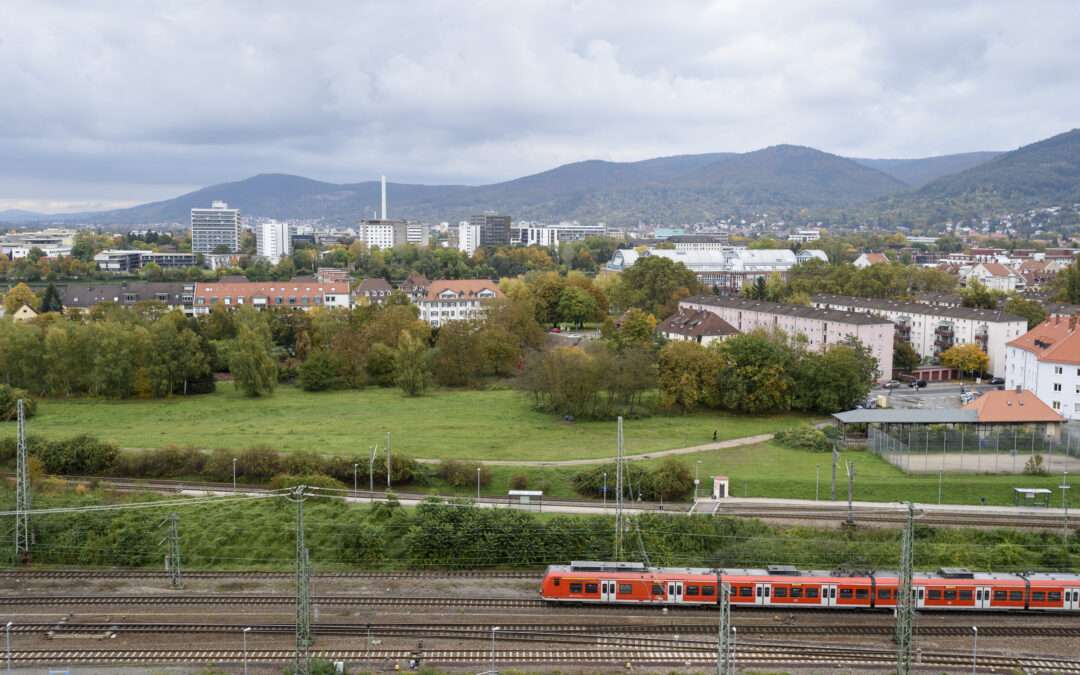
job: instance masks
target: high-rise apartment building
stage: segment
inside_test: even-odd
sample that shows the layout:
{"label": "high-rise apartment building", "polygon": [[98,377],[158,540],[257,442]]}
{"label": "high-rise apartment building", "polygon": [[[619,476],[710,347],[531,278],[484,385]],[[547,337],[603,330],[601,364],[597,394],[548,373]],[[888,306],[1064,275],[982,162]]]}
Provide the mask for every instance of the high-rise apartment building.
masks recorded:
{"label": "high-rise apartment building", "polygon": [[256,229],[257,255],[276,265],[284,257],[291,255],[292,249],[289,224],[274,220],[258,223]]}
{"label": "high-rise apartment building", "polygon": [[469,223],[479,227],[479,246],[509,246],[511,242],[511,217],[503,215],[484,214],[470,216]]}
{"label": "high-rise apartment building", "polygon": [[471,257],[479,247],[480,227],[462,220],[458,227],[458,240],[457,245],[458,249]]}
{"label": "high-rise apartment building", "polygon": [[191,208],[191,226],[192,252],[207,254],[218,251],[231,253],[239,250],[240,240],[240,222],[239,209],[230,209],[225,201],[213,201],[211,208]]}

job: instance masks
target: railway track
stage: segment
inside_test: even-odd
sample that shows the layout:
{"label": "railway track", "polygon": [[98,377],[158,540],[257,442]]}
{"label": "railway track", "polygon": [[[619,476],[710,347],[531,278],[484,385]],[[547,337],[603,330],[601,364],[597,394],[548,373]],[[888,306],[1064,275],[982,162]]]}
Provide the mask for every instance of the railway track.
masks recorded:
{"label": "railway track", "polygon": [[[52,636],[136,633],[141,634],[167,633],[176,634],[228,634],[250,629],[253,633],[293,635],[296,625],[289,623],[262,624],[242,623],[233,624],[211,623],[102,623],[42,622],[38,623],[15,623],[12,628],[13,633],[34,634],[46,633]],[[681,636],[696,635],[713,636],[717,629],[715,623],[701,624],[586,624],[504,624],[500,628],[500,635],[516,639],[520,636],[565,637],[596,639],[602,636],[665,635]],[[315,623],[311,628],[318,636],[433,637],[488,639],[492,624],[406,624]],[[831,636],[835,635],[891,637],[896,629],[891,625],[841,624],[819,625],[798,625],[743,623],[735,622],[740,635]],[[1043,638],[1080,637],[1080,624],[1071,623],[1067,625],[980,625],[979,634],[988,637],[1039,637]],[[956,626],[916,626],[916,637],[970,637],[970,625]]]}
{"label": "railway track", "polygon": [[[0,598],[0,607],[10,606],[99,605],[109,606],[132,605],[152,606],[157,605],[214,605],[261,606],[294,605],[297,599],[292,595],[231,595],[148,595],[126,596],[94,595],[17,596]],[[320,606],[448,607],[493,608],[515,609],[548,607],[547,602],[537,599],[497,598],[434,598],[412,597],[360,596],[312,596],[312,604]]]}
{"label": "railway track", "polygon": [[[326,579],[351,579],[446,578],[529,579],[540,580],[544,574],[540,571],[447,571],[426,570],[422,571],[329,571],[312,574],[313,578]],[[121,570],[83,570],[47,569],[13,570],[0,570],[0,579],[120,579],[167,578],[167,573],[161,571],[141,569]],[[183,575],[187,579],[295,579],[295,572],[248,571],[186,571]]]}
{"label": "railway track", "polygon": [[[1062,529],[1062,517],[1055,514],[1033,514],[1011,515],[994,512],[944,512],[924,511],[916,518],[920,524],[938,526],[1018,527],[1027,528]],[[762,519],[820,521],[837,522],[846,520],[849,513],[844,506],[826,506],[807,508],[788,505],[750,504],[728,504],[719,506],[711,515],[738,517],[754,517]],[[899,510],[894,511],[883,508],[862,508],[852,509],[853,518],[856,523],[890,524],[903,525],[906,521],[906,513]]]}
{"label": "railway track", "polygon": [[[428,650],[418,651],[398,649],[358,650],[312,650],[311,657],[333,661],[399,664],[417,656],[424,664],[485,664],[493,661],[498,664],[715,664],[714,646],[708,649],[680,648],[510,649]],[[296,658],[293,650],[185,650],[23,650],[10,652],[11,660],[20,666],[40,664],[121,665],[237,663],[245,659],[254,663],[284,663]],[[803,665],[828,669],[885,666],[895,663],[895,653],[890,650],[802,646],[740,645],[735,655],[740,666]],[[981,672],[1080,673],[1080,660],[980,654],[978,664]],[[916,666],[926,668],[968,669],[972,663],[969,653],[922,652]]]}

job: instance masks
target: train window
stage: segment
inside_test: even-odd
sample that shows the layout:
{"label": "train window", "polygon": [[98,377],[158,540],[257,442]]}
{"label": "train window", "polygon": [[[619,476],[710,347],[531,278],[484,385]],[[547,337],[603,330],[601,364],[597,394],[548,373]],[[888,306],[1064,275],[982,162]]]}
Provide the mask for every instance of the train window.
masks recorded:
{"label": "train window", "polygon": [[857,589],[855,593],[856,599],[868,599],[868,591],[865,589]]}
{"label": "train window", "polygon": [[585,583],[585,593],[598,593],[598,585],[595,583]]}
{"label": "train window", "polygon": [[817,588],[806,588],[806,598],[818,598],[819,593]]}
{"label": "train window", "polygon": [[852,589],[848,589],[840,589],[840,599],[848,599],[852,598],[853,594]]}
{"label": "train window", "polygon": [[560,586],[561,580],[561,578],[557,577],[556,576],[553,580],[553,585],[557,587]]}
{"label": "train window", "polygon": [[1045,601],[1045,592],[1036,591],[1031,593],[1031,597],[1032,601]]}
{"label": "train window", "polygon": [[663,595],[664,591],[662,585],[658,584],[652,584],[652,595]]}
{"label": "train window", "polygon": [[957,600],[957,591],[953,590],[944,590],[944,600]]}
{"label": "train window", "polygon": [[1060,592],[1054,592],[1052,591],[1047,593],[1047,599],[1050,601],[1061,602],[1062,597]]}
{"label": "train window", "polygon": [[712,586],[702,586],[702,595],[705,596],[710,596],[708,597],[714,596],[715,588]]}
{"label": "train window", "polygon": [[941,600],[941,590],[934,590],[932,589],[928,591],[928,598],[932,600]]}
{"label": "train window", "polygon": [[776,587],[774,590],[774,597],[787,597],[787,593],[788,589],[783,587]]}
{"label": "train window", "polygon": [[959,599],[968,601],[972,600],[972,591],[968,590],[960,590],[959,593]]}
{"label": "train window", "polygon": [[1009,591],[1009,601],[1023,601],[1023,591]]}
{"label": "train window", "polygon": [[618,593],[626,595],[627,594],[632,594],[632,585],[628,583],[620,583],[618,587]]}
{"label": "train window", "polygon": [[571,593],[582,593],[583,589],[582,583],[575,583],[571,582],[569,588]]}
{"label": "train window", "polygon": [[685,595],[690,596],[699,596],[699,587],[695,585],[686,585],[686,591]]}
{"label": "train window", "polygon": [[791,591],[790,596],[793,598],[801,598],[803,595],[803,589],[801,588],[794,587],[790,589]]}
{"label": "train window", "polygon": [[890,589],[878,589],[878,600],[886,600],[890,599]]}
{"label": "train window", "polygon": [[753,597],[753,591],[752,587],[748,586],[744,586],[739,588],[739,597]]}
{"label": "train window", "polygon": [[1007,596],[1006,591],[1000,590],[994,590],[993,593],[993,600],[998,601],[1002,601],[1006,600]]}
{"label": "train window", "polygon": [[755,590],[757,590],[757,597],[762,597],[763,593],[762,594],[762,589],[763,588],[759,587]]}

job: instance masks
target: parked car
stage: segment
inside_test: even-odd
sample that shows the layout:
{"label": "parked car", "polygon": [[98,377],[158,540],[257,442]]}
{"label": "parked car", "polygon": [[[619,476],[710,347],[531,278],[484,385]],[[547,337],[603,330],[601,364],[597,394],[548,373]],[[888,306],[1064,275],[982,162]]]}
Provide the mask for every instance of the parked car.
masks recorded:
{"label": "parked car", "polygon": [[1004,385],[1005,383],[1005,379],[1001,377],[995,377],[990,380],[990,384],[993,385]]}
{"label": "parked car", "polygon": [[928,384],[927,380],[914,380],[908,384],[910,388],[925,388]]}
{"label": "parked car", "polygon": [[883,384],[883,388],[890,389],[899,387],[901,383],[897,380],[890,380]]}
{"label": "parked car", "polygon": [[553,333],[562,333],[561,328],[556,326],[557,327],[550,328],[548,332]]}

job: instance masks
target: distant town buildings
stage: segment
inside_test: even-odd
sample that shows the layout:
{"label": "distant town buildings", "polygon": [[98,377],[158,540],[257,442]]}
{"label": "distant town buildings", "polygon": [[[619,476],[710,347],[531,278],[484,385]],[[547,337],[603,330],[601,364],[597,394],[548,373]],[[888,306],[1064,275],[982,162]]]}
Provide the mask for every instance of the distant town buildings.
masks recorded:
{"label": "distant town buildings", "polygon": [[211,208],[191,208],[191,236],[193,253],[234,253],[240,249],[240,234],[241,230],[239,209],[230,209],[225,201],[213,201]]}
{"label": "distant town buildings", "polygon": [[256,250],[258,256],[266,259],[272,264],[278,264],[282,258],[290,256],[292,252],[292,243],[288,224],[274,220],[257,223],[255,230],[256,234]]}
{"label": "distant town buildings", "polygon": [[874,252],[860,254],[853,263],[856,268],[863,269],[870,266],[878,264],[889,264],[890,260],[882,253]]}
{"label": "distant town buildings", "polygon": [[467,221],[462,221],[458,227],[458,231],[457,248],[468,256],[472,256],[480,246],[480,226]]}
{"label": "distant town buildings", "polygon": [[650,248],[640,252],[634,249],[619,249],[607,266],[608,271],[620,272],[630,267],[643,257],[663,257],[683,264],[694,273],[704,285],[727,291],[738,291],[745,285],[754,283],[758,278],[765,278],[775,273],[785,278],[790,270],[798,261],[795,253],[787,249],[753,249],[730,247],[717,249],[712,247],[704,249],[672,249]]}
{"label": "distant town buildings", "polygon": [[13,232],[0,235],[0,253],[14,260],[26,258],[34,248],[40,250],[46,257],[53,258],[71,255],[76,231],[71,229],[49,228],[37,231]]}
{"label": "distant town buildings", "polygon": [[511,242],[511,217],[506,215],[484,214],[470,216],[469,224],[479,227],[479,246],[483,247],[490,246],[509,246]]}
{"label": "distant town buildings", "polygon": [[101,271],[124,274],[137,272],[152,262],[162,269],[183,269],[197,266],[197,255],[193,253],[179,252],[158,252],[146,250],[135,250],[109,249],[100,252],[93,257],[97,269]]}
{"label": "distant town buildings", "polygon": [[819,240],[821,237],[821,231],[818,229],[800,229],[788,235],[788,240],[790,241],[802,243],[807,243]]}
{"label": "distant town buildings", "polygon": [[384,278],[365,278],[352,290],[353,304],[358,306],[367,305],[380,305],[384,303],[393,292],[393,288]]}
{"label": "distant town buildings", "polygon": [[656,326],[656,333],[671,341],[689,341],[704,345],[720,341],[739,333],[736,329],[718,315],[710,311],[679,308],[677,312]]}
{"label": "distant town buildings", "polygon": [[216,306],[226,307],[251,306],[258,309],[270,307],[308,310],[315,307],[346,308],[351,306],[349,283],[325,283],[309,277],[293,279],[289,281],[257,282],[228,278],[215,282],[195,283],[193,311],[196,315],[207,314]]}
{"label": "distant town buildings", "polygon": [[562,242],[576,241],[591,237],[606,236],[608,230],[604,224],[583,225],[577,222],[561,222],[563,223],[541,225],[520,223],[511,227],[511,243],[516,245],[531,246],[558,247]]}

